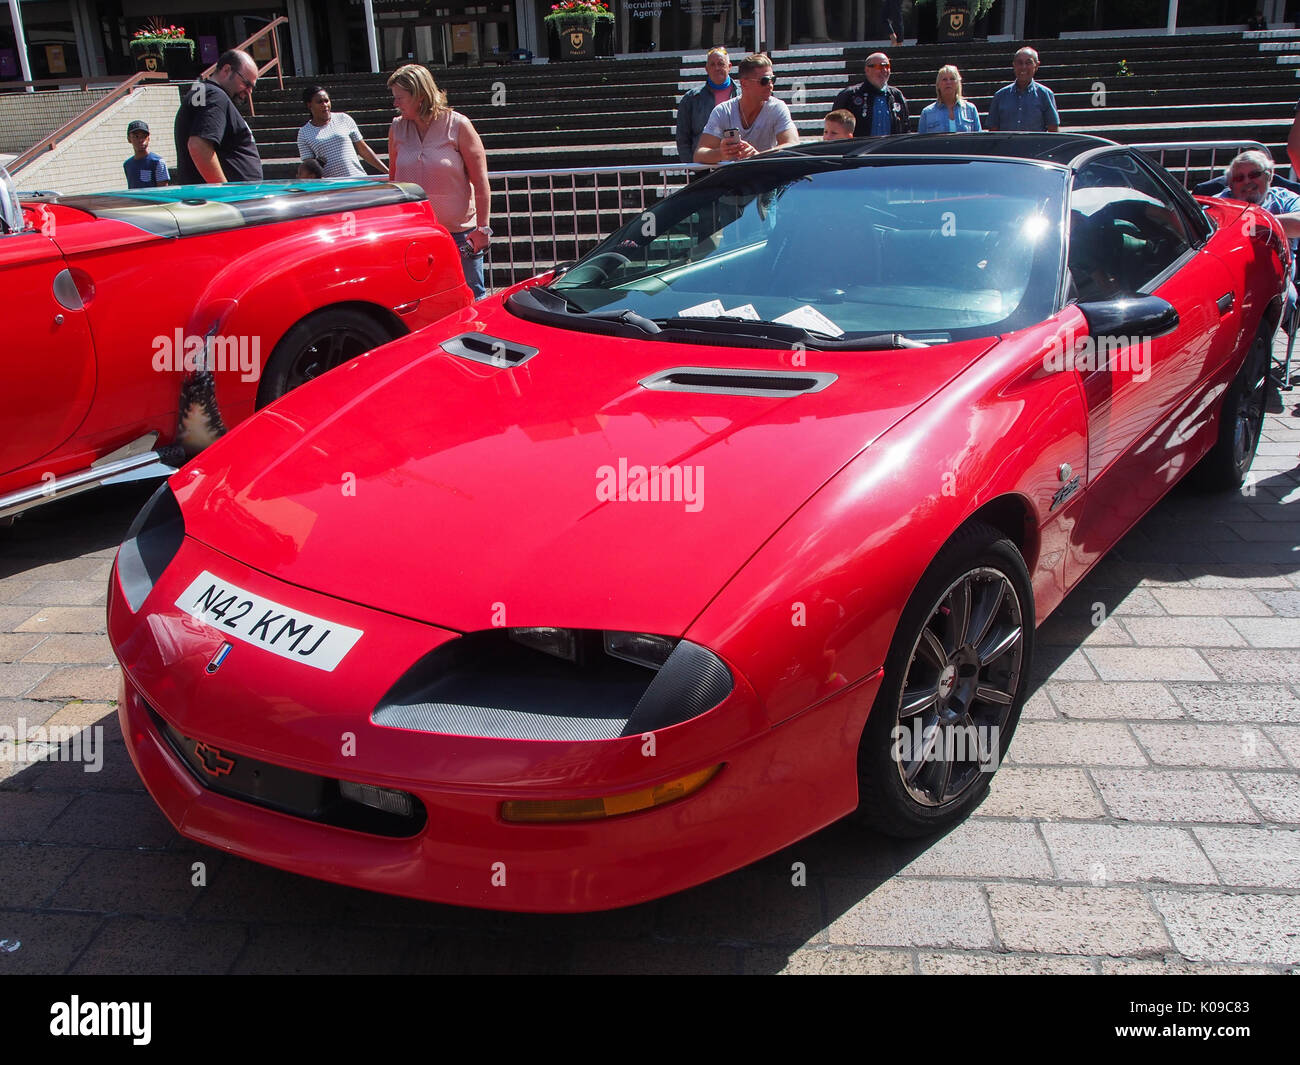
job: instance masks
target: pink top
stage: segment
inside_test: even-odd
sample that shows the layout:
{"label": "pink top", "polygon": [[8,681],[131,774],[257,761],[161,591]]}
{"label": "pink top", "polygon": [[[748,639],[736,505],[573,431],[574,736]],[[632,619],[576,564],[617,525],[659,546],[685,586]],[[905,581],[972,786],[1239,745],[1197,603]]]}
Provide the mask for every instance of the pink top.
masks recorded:
{"label": "pink top", "polygon": [[393,122],[396,173],[398,181],[408,181],[418,183],[428,196],[438,221],[454,233],[476,227],[474,194],[465,163],[457,144],[461,126],[466,120],[456,112],[449,110],[434,119],[422,139],[414,122],[398,116]]}

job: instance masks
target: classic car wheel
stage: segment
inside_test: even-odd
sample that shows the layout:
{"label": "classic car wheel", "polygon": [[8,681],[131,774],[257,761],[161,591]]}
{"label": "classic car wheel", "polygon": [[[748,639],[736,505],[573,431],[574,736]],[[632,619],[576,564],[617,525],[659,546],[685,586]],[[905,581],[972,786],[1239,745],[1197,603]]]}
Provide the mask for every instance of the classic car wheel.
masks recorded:
{"label": "classic car wheel", "polygon": [[365,313],[351,308],[326,308],[306,317],[287,331],[274,350],[259,384],[257,407],[265,406],[294,388],[355,357],[394,339],[390,332]]}
{"label": "classic car wheel", "polygon": [[882,684],[865,729],[859,752],[859,820],[887,834],[906,837],[924,835],[949,827],[967,814],[982,798],[1010,740],[1026,696],[1033,641],[1034,614],[1030,576],[1016,546],[997,529],[974,522],[957,532],[930,564],[904,610],[890,648]]}
{"label": "classic car wheel", "polygon": [[1263,426],[1268,392],[1268,364],[1271,346],[1271,336],[1257,336],[1240,371],[1225,395],[1221,411],[1219,435],[1215,444],[1193,471],[1192,478],[1198,487],[1211,491],[1229,491],[1239,489],[1244,482],[1257,450]]}

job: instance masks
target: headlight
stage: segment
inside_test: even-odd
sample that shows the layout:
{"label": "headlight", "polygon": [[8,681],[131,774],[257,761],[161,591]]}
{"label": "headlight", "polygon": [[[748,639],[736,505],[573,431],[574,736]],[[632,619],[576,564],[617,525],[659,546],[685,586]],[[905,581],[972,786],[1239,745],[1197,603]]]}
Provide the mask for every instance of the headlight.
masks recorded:
{"label": "headlight", "polygon": [[615,657],[654,669],[661,669],[672,653],[679,641],[667,637],[649,634],[604,631],[604,646],[607,653]]}
{"label": "headlight", "polygon": [[165,481],[151,497],[134,520],[117,555],[117,572],[122,591],[132,612],[139,609],[159,577],[178,552],[184,538],[183,515],[169,485]]}
{"label": "headlight", "polygon": [[510,639],[532,649],[578,664],[589,663],[599,650],[595,644],[597,636],[601,637],[600,644],[606,654],[654,670],[662,667],[679,641],[674,638],[651,634],[614,631],[579,630],[549,627],[507,628]]}
{"label": "headlight", "polygon": [[372,720],[379,725],[446,734],[536,740],[600,740],[635,735],[687,721],[717,706],[732,692],[733,680],[727,665],[714,653],[687,640],[651,634],[537,627],[473,632],[444,644],[410,668],[373,711]]}

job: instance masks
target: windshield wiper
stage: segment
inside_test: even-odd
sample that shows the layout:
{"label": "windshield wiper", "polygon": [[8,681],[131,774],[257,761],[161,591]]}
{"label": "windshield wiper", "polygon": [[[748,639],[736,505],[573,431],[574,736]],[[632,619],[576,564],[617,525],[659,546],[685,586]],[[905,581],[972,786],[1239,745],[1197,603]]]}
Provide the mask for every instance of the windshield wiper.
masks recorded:
{"label": "windshield wiper", "polygon": [[704,335],[717,339],[709,342],[724,343],[723,336],[739,342],[758,340],[767,342],[766,346],[787,346],[799,343],[816,350],[836,350],[855,351],[926,347],[927,345],[898,333],[886,333],[837,337],[798,326],[737,316],[672,317],[653,320],[630,309],[605,309],[588,311],[576,300],[557,289],[535,286],[507,296],[506,306],[527,318],[545,321],[568,328],[591,328],[598,332],[611,332],[624,335],[629,331],[666,340],[693,340]]}
{"label": "windshield wiper", "polygon": [[506,299],[506,305],[510,308],[563,319],[563,326],[583,328],[583,323],[591,322],[631,328],[646,335],[654,335],[661,332],[660,326],[653,321],[629,309],[589,311],[576,300],[566,295],[563,291],[540,286],[519,291]]}
{"label": "windshield wiper", "polygon": [[587,312],[584,317],[594,319],[617,322],[633,326],[648,334],[657,334],[662,331],[658,323],[629,309],[621,310],[604,310]]}
{"label": "windshield wiper", "polygon": [[926,347],[926,345],[898,333],[884,333],[861,336],[835,336],[789,324],[724,315],[705,317],[679,317],[655,320],[657,324],[674,332],[681,331],[715,333],[759,338],[790,343],[803,343],[818,349],[837,350],[879,350]]}

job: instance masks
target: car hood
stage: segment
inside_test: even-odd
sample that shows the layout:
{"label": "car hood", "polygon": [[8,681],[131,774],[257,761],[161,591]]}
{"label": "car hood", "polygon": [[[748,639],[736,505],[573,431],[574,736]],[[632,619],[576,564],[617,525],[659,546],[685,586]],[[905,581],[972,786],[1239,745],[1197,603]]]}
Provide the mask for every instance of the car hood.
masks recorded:
{"label": "car hood", "polygon": [[[285,582],[456,630],[542,625],[622,629],[678,635],[769,536],[843,465],[992,346],[996,337],[923,349],[848,353],[682,345],[595,335],[529,323],[490,300],[360,358],[285,397],[209,448],[173,479],[189,536]],[[680,365],[836,375],[822,391],[780,397],[647,389],[639,381]],[[537,348],[537,354],[514,368],[491,366],[444,352],[441,342],[466,333]]]}

